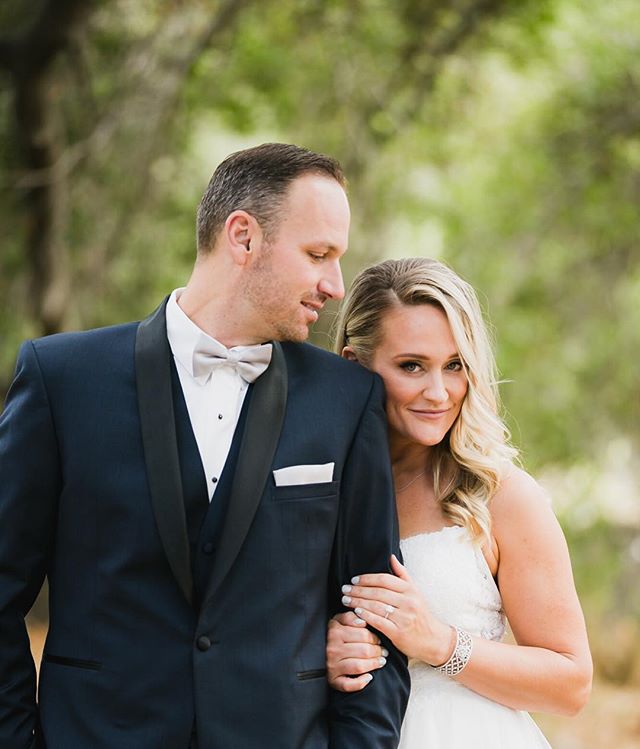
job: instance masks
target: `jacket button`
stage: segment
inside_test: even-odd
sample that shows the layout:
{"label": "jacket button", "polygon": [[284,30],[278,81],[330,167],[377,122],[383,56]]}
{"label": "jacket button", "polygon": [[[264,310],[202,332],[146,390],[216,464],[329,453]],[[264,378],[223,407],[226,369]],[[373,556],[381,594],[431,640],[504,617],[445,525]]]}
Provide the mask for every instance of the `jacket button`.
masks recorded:
{"label": "jacket button", "polygon": [[212,554],[215,548],[213,542],[209,541],[204,543],[202,549],[205,554]]}
{"label": "jacket button", "polygon": [[196,644],[198,649],[203,652],[207,651],[211,646],[211,641],[208,637],[203,635],[203,636],[198,637]]}

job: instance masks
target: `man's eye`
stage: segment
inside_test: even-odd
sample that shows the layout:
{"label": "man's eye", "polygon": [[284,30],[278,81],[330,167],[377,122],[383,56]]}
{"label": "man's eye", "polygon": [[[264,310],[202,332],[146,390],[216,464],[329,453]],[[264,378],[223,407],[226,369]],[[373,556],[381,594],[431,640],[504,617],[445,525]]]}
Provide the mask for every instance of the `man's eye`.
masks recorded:
{"label": "man's eye", "polygon": [[326,256],[324,254],[310,253],[309,253],[312,260],[319,262],[323,260]]}

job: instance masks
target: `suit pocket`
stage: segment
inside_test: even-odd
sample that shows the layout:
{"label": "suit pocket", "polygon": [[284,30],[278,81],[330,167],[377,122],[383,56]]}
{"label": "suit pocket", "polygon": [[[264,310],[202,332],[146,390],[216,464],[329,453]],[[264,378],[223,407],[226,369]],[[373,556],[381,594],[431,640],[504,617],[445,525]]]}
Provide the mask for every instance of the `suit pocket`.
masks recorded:
{"label": "suit pocket", "polygon": [[97,661],[66,657],[45,653],[43,659],[45,662],[63,666],[95,671],[100,671],[102,668],[102,663]]}
{"label": "suit pocket", "polygon": [[303,681],[322,678],[326,678],[327,670],[325,669],[316,669],[312,670],[297,672],[296,675],[298,680]]}
{"label": "suit pocket", "polygon": [[276,501],[309,500],[314,499],[333,498],[337,497],[340,482],[337,481],[319,483],[282,486],[272,487],[272,498]]}

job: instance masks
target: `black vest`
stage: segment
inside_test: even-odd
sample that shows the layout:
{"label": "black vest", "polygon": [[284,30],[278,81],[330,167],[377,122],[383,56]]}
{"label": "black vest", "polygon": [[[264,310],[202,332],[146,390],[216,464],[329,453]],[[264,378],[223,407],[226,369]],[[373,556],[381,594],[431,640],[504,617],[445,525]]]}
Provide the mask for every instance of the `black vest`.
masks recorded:
{"label": "black vest", "polygon": [[209,503],[205,474],[176,368],[172,363],[172,379],[177,441],[186,518],[195,591],[194,606],[199,610],[213,566],[227,510],[253,387],[248,388],[222,474],[218,478],[214,495]]}

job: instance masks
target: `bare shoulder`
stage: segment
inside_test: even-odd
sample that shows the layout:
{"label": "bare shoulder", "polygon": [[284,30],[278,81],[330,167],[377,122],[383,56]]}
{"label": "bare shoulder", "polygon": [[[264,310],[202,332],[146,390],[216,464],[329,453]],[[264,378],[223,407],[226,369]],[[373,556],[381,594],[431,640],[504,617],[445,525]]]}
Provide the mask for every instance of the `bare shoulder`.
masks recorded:
{"label": "bare shoulder", "polygon": [[493,533],[500,548],[524,544],[530,544],[542,538],[548,540],[561,532],[551,505],[551,498],[544,488],[526,471],[514,465],[509,465],[504,471],[499,488],[491,502],[491,512]]}
{"label": "bare shoulder", "polygon": [[550,497],[546,490],[529,473],[515,465],[509,464],[504,470],[500,480],[500,485],[491,501],[491,515],[494,523],[517,520],[520,515],[524,521],[532,515],[544,514],[543,515],[553,514]]}

